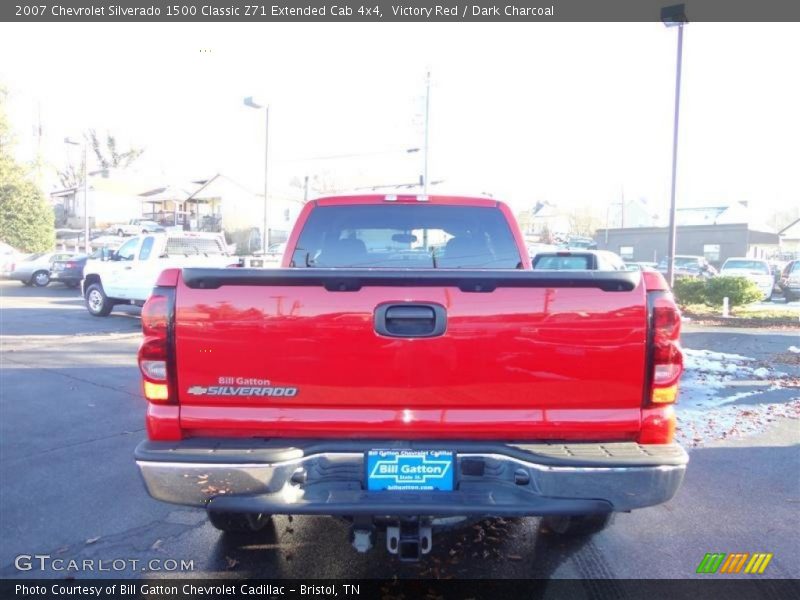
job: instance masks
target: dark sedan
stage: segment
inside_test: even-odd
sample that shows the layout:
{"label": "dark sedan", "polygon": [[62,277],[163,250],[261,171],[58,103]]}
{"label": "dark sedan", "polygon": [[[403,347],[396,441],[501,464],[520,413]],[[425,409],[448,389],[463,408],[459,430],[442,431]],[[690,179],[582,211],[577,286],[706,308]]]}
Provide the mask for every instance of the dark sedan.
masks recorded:
{"label": "dark sedan", "polygon": [[86,254],[81,255],[75,255],[65,259],[58,259],[51,262],[50,269],[50,281],[63,283],[70,288],[78,288],[83,277],[83,271],[88,258]]}

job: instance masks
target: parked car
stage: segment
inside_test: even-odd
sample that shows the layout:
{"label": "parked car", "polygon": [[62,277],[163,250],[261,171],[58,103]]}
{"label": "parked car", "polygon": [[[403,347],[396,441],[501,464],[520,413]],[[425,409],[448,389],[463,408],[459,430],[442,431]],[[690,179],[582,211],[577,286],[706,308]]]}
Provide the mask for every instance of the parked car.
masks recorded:
{"label": "parked car", "polygon": [[[679,312],[661,274],[582,270],[534,271],[511,209],[494,199],[429,196],[370,196],[323,198],[304,205],[279,269],[176,268],[163,271],[142,311],[143,340],[138,357],[146,403],[147,438],[134,453],[147,490],[155,499],[205,509],[213,526],[224,531],[257,531],[274,515],[326,515],[346,518],[351,524],[350,541],[359,553],[374,547],[377,529],[386,530],[386,550],[404,560],[416,560],[431,551],[436,530],[491,516],[541,516],[553,534],[591,535],[609,525],[611,514],[666,503],[680,487],[688,457],[674,441],[676,388],[682,372]],[[430,250],[440,239],[446,242],[438,255]]]}
{"label": "parked car", "polygon": [[625,266],[626,270],[635,271],[657,271],[658,263],[653,262],[631,261],[625,261]]}
{"label": "parked car", "polygon": [[83,277],[83,271],[89,256],[85,254],[76,254],[68,258],[59,256],[51,261],[50,268],[50,282],[59,282],[64,284],[70,288],[78,288]]}
{"label": "parked car", "polygon": [[624,261],[613,252],[601,250],[560,250],[556,252],[543,252],[532,257],[532,268],[536,270],[589,270],[622,271],[627,270]]}
{"label": "parked car", "polygon": [[165,228],[154,221],[142,219],[132,219],[126,224],[114,225],[109,228],[110,231],[115,232],[119,236],[127,236],[159,232],[164,232]]}
{"label": "parked car", "polygon": [[[674,259],[674,275],[677,277],[686,277],[706,279],[718,275],[716,268],[712,266],[704,256],[680,255],[676,255]],[[657,270],[666,276],[668,266],[666,257],[658,263]]]}
{"label": "parked car", "polygon": [[768,261],[743,257],[728,258],[722,266],[719,275],[722,276],[735,276],[744,277],[756,284],[764,296],[764,300],[769,301],[772,297],[774,285],[774,279],[769,266]]}
{"label": "parked car", "polygon": [[165,269],[170,267],[215,266],[225,267],[238,262],[238,258],[229,256],[227,246],[222,235],[192,232],[158,233],[136,236],[128,240],[116,250],[103,249],[100,258],[87,261],[85,266],[82,292],[89,312],[95,316],[107,316],[116,304],[143,304],[150,294],[159,274]]}
{"label": "parked car", "polygon": [[787,302],[800,299],[800,259],[796,259],[788,262],[784,267],[778,284]]}
{"label": "parked car", "polygon": [[27,286],[46,287],[50,282],[50,265],[53,260],[69,259],[75,253],[61,252],[50,252],[48,253],[36,253],[28,256],[15,264],[14,270],[10,273],[9,278],[20,281],[23,285]]}
{"label": "parked car", "polygon": [[597,242],[591,238],[578,236],[571,236],[559,246],[569,249],[583,249],[592,250],[597,249]]}
{"label": "parked car", "polygon": [[5,278],[9,278],[10,274],[14,271],[15,265],[18,261],[22,260],[26,255],[8,244],[4,242],[0,242],[0,277]]}

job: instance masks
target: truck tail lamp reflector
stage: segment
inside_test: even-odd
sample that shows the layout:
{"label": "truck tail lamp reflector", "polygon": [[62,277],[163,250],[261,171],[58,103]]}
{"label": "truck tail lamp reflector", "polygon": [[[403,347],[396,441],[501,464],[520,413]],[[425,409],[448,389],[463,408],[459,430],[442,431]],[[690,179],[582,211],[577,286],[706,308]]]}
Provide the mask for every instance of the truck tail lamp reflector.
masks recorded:
{"label": "truck tail lamp reflector", "polygon": [[677,307],[670,294],[658,293],[654,299],[653,306],[653,363],[651,402],[655,404],[674,403],[677,397],[677,385],[683,371],[683,357],[679,343],[681,318]]}
{"label": "truck tail lamp reflector", "polygon": [[139,350],[138,357],[139,366],[143,377],[143,386],[144,394],[148,401],[159,403],[174,403],[174,386],[170,385],[169,351],[171,330],[173,321],[174,305],[174,289],[157,287],[145,304],[142,310],[142,327],[144,338]]}

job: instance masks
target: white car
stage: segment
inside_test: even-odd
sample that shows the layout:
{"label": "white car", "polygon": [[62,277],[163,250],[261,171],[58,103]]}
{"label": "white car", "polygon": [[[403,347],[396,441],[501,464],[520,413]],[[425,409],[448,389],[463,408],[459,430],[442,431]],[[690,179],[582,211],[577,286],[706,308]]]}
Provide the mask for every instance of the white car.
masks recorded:
{"label": "white car", "polygon": [[88,260],[85,267],[82,292],[89,312],[95,316],[107,316],[116,304],[130,304],[141,305],[149,296],[161,272],[168,268],[203,267],[225,267],[237,264],[238,258],[230,256],[223,236],[218,234],[182,232],[178,233],[158,233],[136,236],[126,241],[115,251],[107,250],[101,253],[101,258]]}
{"label": "white car", "polygon": [[744,257],[740,258],[728,258],[722,266],[719,276],[738,276],[747,278],[756,284],[764,295],[764,300],[770,300],[772,296],[775,281],[770,269],[769,263],[765,260],[748,258]]}
{"label": "white car", "polygon": [[139,219],[132,219],[126,224],[113,225],[109,229],[110,231],[115,233],[119,236],[125,236],[161,232],[165,231],[164,227],[151,220]]}
{"label": "white car", "polygon": [[66,260],[75,255],[69,252],[49,252],[47,253],[36,253],[25,257],[21,260],[16,262],[13,269],[8,276],[9,279],[20,281],[23,285],[27,286],[46,287],[50,282],[50,266],[52,261],[57,260]]}
{"label": "white car", "polygon": [[0,242],[0,277],[8,278],[15,267],[15,264],[23,259],[26,255],[8,244],[4,242]]}

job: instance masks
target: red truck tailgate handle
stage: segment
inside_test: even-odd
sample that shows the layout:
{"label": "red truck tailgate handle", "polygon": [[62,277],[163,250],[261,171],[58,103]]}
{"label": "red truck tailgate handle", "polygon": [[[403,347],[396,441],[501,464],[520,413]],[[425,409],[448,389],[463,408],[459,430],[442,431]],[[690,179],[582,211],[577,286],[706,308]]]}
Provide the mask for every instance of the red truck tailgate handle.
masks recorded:
{"label": "red truck tailgate handle", "polygon": [[418,303],[412,303],[394,304],[389,303],[379,305],[375,311],[374,327],[378,334],[391,337],[433,337],[442,335],[446,329],[446,311],[444,307],[438,304]]}

